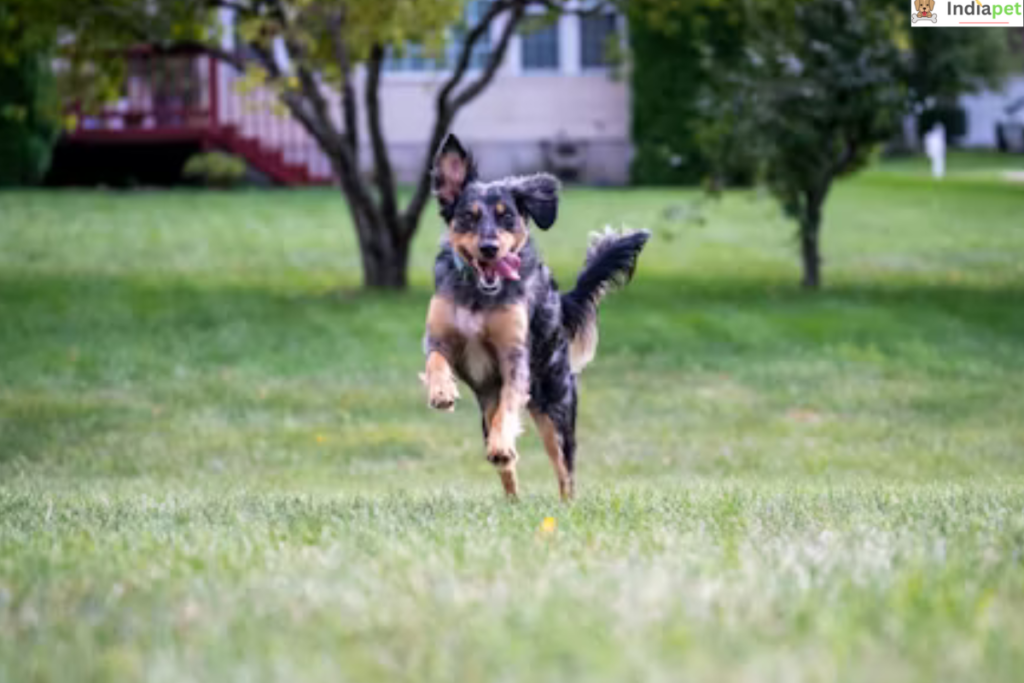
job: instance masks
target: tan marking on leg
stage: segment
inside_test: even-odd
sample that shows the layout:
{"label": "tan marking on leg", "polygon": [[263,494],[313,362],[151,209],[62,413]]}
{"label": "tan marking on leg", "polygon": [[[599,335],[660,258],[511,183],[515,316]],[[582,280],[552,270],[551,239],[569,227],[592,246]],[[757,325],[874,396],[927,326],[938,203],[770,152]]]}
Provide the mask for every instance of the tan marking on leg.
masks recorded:
{"label": "tan marking on leg", "polygon": [[527,404],[529,383],[526,338],[529,323],[525,304],[516,304],[489,313],[485,322],[485,333],[487,340],[495,350],[502,379],[502,386],[498,406],[490,423],[490,431],[488,439],[488,459],[498,467],[506,463],[514,463],[517,458],[515,440],[520,430],[519,412]]}
{"label": "tan marking on leg", "polygon": [[431,298],[429,305],[426,322],[426,329],[428,337],[435,339],[443,339],[453,334],[456,330],[455,318],[456,314],[456,308],[453,302],[445,297],[436,295]]}
{"label": "tan marking on leg", "polygon": [[426,366],[425,383],[427,388],[429,405],[433,408],[445,411],[454,411],[455,401],[459,398],[459,394],[450,365],[445,357],[440,352],[434,351],[428,355]]}
{"label": "tan marking on leg", "polygon": [[[495,467],[499,474],[506,492],[511,497],[516,497],[518,490],[516,471],[519,456],[513,448],[510,457],[492,453],[488,448],[486,459]],[[488,427],[488,432],[485,436],[485,440],[489,446],[490,427],[499,408],[499,401],[486,401],[482,406],[482,416]]]}
{"label": "tan marking on leg", "polygon": [[[427,389],[429,406],[439,410],[452,411],[459,395],[453,372],[448,359],[439,350],[433,350],[428,353],[425,372],[423,378]],[[428,339],[440,341],[448,340],[447,346],[451,347],[457,331],[455,324],[455,308],[452,302],[443,297],[435,296],[431,299],[426,322]]]}
{"label": "tan marking on leg", "polygon": [[574,495],[574,483],[572,475],[568,470],[562,449],[560,437],[552,420],[547,415],[531,410],[531,415],[535,423],[555,472],[558,481],[560,496],[563,501],[570,501]]}
{"label": "tan marking on leg", "polygon": [[[506,494],[510,500],[518,500],[518,483],[516,470],[517,460],[514,459],[510,461],[502,463],[495,462],[488,455],[488,460],[496,466]],[[498,402],[494,402],[488,401],[482,406],[483,418],[489,426],[493,420],[498,408]]]}
{"label": "tan marking on leg", "polygon": [[514,500],[518,500],[518,483],[517,476],[514,464],[507,468],[499,470],[499,474],[506,494],[509,499]]}

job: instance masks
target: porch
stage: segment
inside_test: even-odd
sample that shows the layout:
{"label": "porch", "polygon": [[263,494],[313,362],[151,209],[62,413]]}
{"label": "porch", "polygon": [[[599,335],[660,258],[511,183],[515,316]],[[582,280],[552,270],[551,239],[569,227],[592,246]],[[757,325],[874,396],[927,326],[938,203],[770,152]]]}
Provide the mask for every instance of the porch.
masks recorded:
{"label": "porch", "polygon": [[[96,111],[87,111],[79,104],[72,104],[68,111],[77,122],[61,141],[57,160],[75,159],[77,164],[103,163],[105,159],[133,165],[140,157],[151,158],[169,166],[156,170],[170,179],[181,168],[171,168],[196,151],[221,150],[242,157],[250,167],[274,183],[287,186],[326,184],[334,179],[329,161],[309,135],[284,112],[275,112],[275,95],[264,87],[244,94],[235,86],[238,77],[233,67],[212,55],[198,51],[161,51],[139,46],[127,54],[127,73],[120,98]],[[73,170],[56,168],[58,174],[75,175]]]}

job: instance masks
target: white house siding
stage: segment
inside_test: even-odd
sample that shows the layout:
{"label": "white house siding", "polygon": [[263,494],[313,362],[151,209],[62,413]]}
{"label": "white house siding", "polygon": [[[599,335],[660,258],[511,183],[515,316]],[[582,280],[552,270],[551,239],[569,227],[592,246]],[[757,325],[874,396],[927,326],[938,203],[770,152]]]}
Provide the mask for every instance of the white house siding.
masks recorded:
{"label": "white house siding", "polygon": [[[536,171],[544,166],[542,143],[564,136],[581,144],[583,169],[581,175],[586,182],[601,184],[621,184],[628,180],[629,146],[629,86],[603,73],[574,75],[499,75],[489,88],[459,114],[451,128],[475,152],[482,175],[489,176]],[[382,92],[384,127],[399,179],[404,182],[414,180],[426,153],[438,81],[414,81],[400,74],[385,80]]]}
{"label": "white house siding", "polygon": [[962,145],[969,147],[980,147],[991,148],[996,146],[996,123],[1005,116],[1005,106],[1024,96],[1024,76],[1018,76],[1009,80],[1002,92],[987,91],[974,95],[964,96],[961,100],[961,106],[965,109],[967,117],[967,130]]}

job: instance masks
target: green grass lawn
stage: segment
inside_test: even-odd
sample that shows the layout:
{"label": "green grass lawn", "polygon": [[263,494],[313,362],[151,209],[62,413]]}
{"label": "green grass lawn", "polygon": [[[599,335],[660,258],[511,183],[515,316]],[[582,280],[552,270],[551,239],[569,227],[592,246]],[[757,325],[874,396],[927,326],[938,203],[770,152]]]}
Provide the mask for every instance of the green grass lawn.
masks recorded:
{"label": "green grass lawn", "polygon": [[413,289],[405,295],[358,295],[358,261],[341,200],[331,191],[207,193],[28,192],[0,194],[0,680],[420,680],[1013,681],[1024,667],[1024,185],[1004,182],[976,157],[953,157],[949,179],[934,183],[914,161],[887,165],[840,184],[826,207],[824,293],[800,293],[792,230],[768,199],[750,191],[703,205],[693,192],[665,190],[572,190],[565,193],[559,225],[536,239],[566,285],[580,264],[588,232],[611,222],[654,231],[634,283],[603,306],[599,357],[581,378],[579,502],[562,506],[546,456],[532,432],[521,441],[523,502],[510,506],[483,452],[471,398],[450,415],[429,412],[420,383],[422,326],[440,220],[425,219],[413,258]]}

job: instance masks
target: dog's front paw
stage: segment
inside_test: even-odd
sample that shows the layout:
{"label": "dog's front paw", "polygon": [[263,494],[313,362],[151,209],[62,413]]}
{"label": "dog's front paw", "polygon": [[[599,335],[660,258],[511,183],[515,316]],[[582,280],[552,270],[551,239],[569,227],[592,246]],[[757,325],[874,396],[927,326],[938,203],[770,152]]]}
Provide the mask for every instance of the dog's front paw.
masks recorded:
{"label": "dog's front paw", "polygon": [[486,459],[493,465],[500,470],[504,470],[513,468],[518,458],[514,443],[507,443],[500,439],[490,439],[488,443]]}
{"label": "dog's front paw", "polygon": [[445,377],[438,377],[428,382],[428,400],[430,407],[439,410],[450,412],[454,410],[455,403],[459,396],[457,387],[453,379],[449,376]]}

